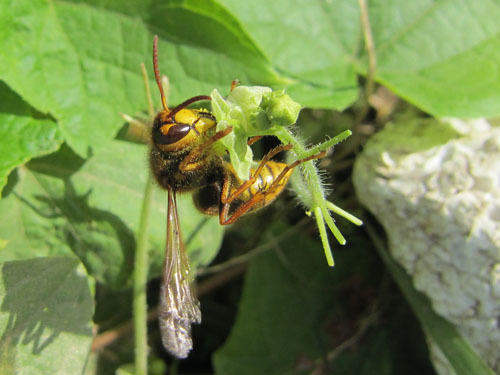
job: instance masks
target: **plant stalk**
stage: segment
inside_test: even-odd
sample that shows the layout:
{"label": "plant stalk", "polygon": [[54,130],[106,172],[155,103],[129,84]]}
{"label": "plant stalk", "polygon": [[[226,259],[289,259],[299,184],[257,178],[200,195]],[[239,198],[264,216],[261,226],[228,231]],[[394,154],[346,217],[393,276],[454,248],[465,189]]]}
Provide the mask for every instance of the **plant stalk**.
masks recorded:
{"label": "plant stalk", "polygon": [[133,313],[134,327],[135,365],[135,373],[138,375],[147,375],[148,371],[147,359],[148,357],[147,332],[147,307],[146,292],[148,269],[148,237],[149,219],[151,207],[153,187],[151,173],[148,173],[141,210],[137,244],[135,256],[134,275]]}

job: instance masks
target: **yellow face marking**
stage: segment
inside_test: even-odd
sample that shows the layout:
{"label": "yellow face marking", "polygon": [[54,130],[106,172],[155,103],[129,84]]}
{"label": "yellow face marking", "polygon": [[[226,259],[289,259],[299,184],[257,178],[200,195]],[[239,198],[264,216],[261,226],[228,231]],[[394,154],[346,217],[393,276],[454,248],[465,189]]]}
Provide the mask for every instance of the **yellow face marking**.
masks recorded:
{"label": "yellow face marking", "polygon": [[216,125],[215,119],[209,113],[199,110],[183,109],[174,114],[173,118],[165,111],[159,114],[155,122],[159,121],[161,125],[158,130],[159,134],[154,139],[155,146],[161,150],[167,152],[175,152],[186,148],[197,141],[205,133]]}

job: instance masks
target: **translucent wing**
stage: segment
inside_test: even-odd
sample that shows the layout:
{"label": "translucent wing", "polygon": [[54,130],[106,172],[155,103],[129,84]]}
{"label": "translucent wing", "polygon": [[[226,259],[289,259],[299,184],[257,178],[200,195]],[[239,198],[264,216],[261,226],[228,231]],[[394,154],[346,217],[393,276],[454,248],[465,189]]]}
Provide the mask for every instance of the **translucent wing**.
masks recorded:
{"label": "translucent wing", "polygon": [[201,315],[199,302],[192,287],[190,268],[188,260],[181,237],[175,192],[168,189],[168,205],[167,230],[166,253],[160,299],[159,321],[163,345],[169,353],[179,358],[186,358],[192,347],[191,324],[201,322]]}

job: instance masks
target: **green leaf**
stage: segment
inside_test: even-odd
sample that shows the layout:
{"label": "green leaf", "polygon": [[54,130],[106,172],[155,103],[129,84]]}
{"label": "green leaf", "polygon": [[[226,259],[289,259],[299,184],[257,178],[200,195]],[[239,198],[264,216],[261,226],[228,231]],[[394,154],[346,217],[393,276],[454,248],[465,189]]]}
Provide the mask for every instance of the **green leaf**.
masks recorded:
{"label": "green leaf", "polygon": [[0,314],[0,373],[7,375],[20,374],[79,374],[83,372],[90,349],[92,338],[91,322],[93,311],[93,303],[86,274],[83,268],[76,259],[60,257],[58,258],[42,258],[0,263],[0,299],[1,303]]}
{"label": "green leaf", "polygon": [[[305,236],[297,234],[278,244],[283,251],[264,253],[253,258],[246,273],[243,294],[238,309],[238,317],[230,335],[225,344],[216,352],[213,361],[217,374],[279,374],[292,373],[298,357],[305,357],[313,360],[322,356],[327,345],[324,327],[327,311],[333,305],[340,310],[342,302],[333,301],[334,295],[332,285],[346,277],[350,277],[357,272],[370,269],[370,262],[365,259],[360,262],[359,253],[354,251],[338,254],[342,259],[334,269],[327,266],[321,253],[321,244]],[[275,225],[276,233],[281,233],[280,225]]]}
{"label": "green leaf", "polygon": [[[100,150],[115,135],[122,123],[118,112],[134,113],[146,107],[142,79],[139,67],[142,61],[151,66],[152,35],[145,20],[119,13],[111,7],[108,12],[99,7],[80,3],[20,0],[0,3],[0,24],[4,25],[0,38],[0,77],[33,106],[44,113],[49,113],[58,120],[65,140],[81,156],[89,155],[91,149]],[[159,58],[163,73],[168,74],[172,80],[172,99],[178,102],[190,96],[210,91],[215,85],[228,90],[230,82],[236,77],[249,80],[242,62],[222,55],[217,51],[207,49],[205,45],[197,46],[188,41],[173,43],[160,42]],[[260,55],[253,59],[263,61],[252,79],[276,80],[275,75],[269,72],[270,68]],[[161,3],[151,8],[145,18],[167,25],[159,15],[163,10],[175,15],[174,9],[166,9]],[[184,17],[198,17],[198,13],[181,7],[180,11],[186,13]],[[217,28],[218,35],[227,39],[225,28]],[[258,54],[254,47],[250,53]],[[248,52],[241,57],[248,58]]]}
{"label": "green leaf", "polygon": [[[4,31],[0,35],[0,77],[29,103],[40,111],[51,115],[58,120],[65,140],[81,155],[87,155],[91,148],[99,149],[115,134],[121,124],[118,114],[120,108],[138,109],[146,106],[142,95],[133,95],[142,88],[139,66],[147,52],[151,40],[139,21],[95,9],[84,4],[76,5],[64,2],[36,1],[5,1],[0,4],[1,23]],[[126,51],[125,46],[134,46],[138,54]],[[85,34],[81,30],[93,30]],[[117,30],[110,34],[109,29]]]}
{"label": "green leaf", "polygon": [[[377,61],[376,80],[421,108],[435,115],[462,116],[491,116],[500,114],[500,78],[497,73],[500,63],[500,52],[498,35],[500,28],[496,16],[500,11],[498,2],[492,1],[461,0],[453,2],[437,2],[429,0],[378,0],[367,2]],[[292,8],[286,0],[269,2],[262,0],[247,2],[235,0],[220,0],[238,19],[280,73],[297,81],[286,89],[294,99],[309,107],[327,107],[340,108],[351,103],[355,95],[354,67],[364,75],[367,71],[367,58],[361,37],[359,6],[358,1],[296,1]]]}
{"label": "green leaf", "polygon": [[367,2],[377,58],[377,70],[376,79],[396,93],[419,107],[437,116],[454,116],[463,117],[492,116],[500,114],[500,77],[497,73],[500,66],[500,26],[497,15],[500,11],[500,3],[493,0],[478,1],[474,0],[443,1],[421,0],[398,0],[394,1],[376,0]]}
{"label": "green leaf", "polygon": [[55,122],[47,119],[38,119],[33,117],[29,106],[2,82],[0,82],[0,128],[0,148],[2,151],[0,154],[0,192],[6,184],[8,174],[17,166],[22,164],[34,157],[39,156],[55,151],[60,145],[62,141],[62,137]]}
{"label": "green leaf", "polygon": [[[344,109],[357,98],[357,85],[352,56],[356,54],[359,44],[359,15],[358,2],[354,0],[337,0],[328,2],[303,0],[295,1],[292,7],[287,0],[242,2],[237,0],[219,0],[239,21],[242,26],[271,62],[277,71],[290,82],[283,86],[294,100],[307,107]],[[268,82],[256,82],[267,86]]]}
{"label": "green leaf", "polygon": [[252,262],[245,278],[245,286],[240,304],[238,318],[229,338],[221,349],[215,354],[214,363],[217,374],[285,374],[292,368],[297,354],[303,354],[311,358],[319,357],[321,352],[321,340],[318,330],[304,330],[303,327],[314,327],[324,312],[325,304],[328,300],[322,289],[312,288],[315,283],[324,283],[328,268],[324,263],[316,265],[316,275],[310,273],[314,268],[310,260],[316,254],[321,254],[321,249],[316,244],[303,238],[295,238],[296,249],[308,249],[308,253],[302,259],[307,262],[297,278],[283,265],[274,253],[256,257]]}
{"label": "green leaf", "polygon": [[[0,252],[0,260],[24,259],[37,256],[68,255],[74,253],[79,256],[91,275],[112,287],[126,287],[133,265],[133,257],[140,210],[147,170],[147,150],[146,146],[115,141],[105,150],[85,163],[65,146],[56,154],[31,161],[26,168],[19,169],[18,180],[9,196],[0,202],[0,215],[11,218],[0,223],[0,237],[8,240],[7,246]],[[197,212],[189,196],[179,198],[179,209],[184,238],[194,266],[210,261],[215,255],[221,243],[222,231],[215,218],[208,218]],[[165,192],[156,192],[150,227],[151,269],[150,278],[160,274],[164,256],[167,200]]]}
{"label": "green leaf", "polygon": [[[288,86],[290,92],[298,101],[315,106],[335,105],[342,108],[353,101],[356,95],[354,73],[351,64],[347,64],[340,42],[332,42],[326,34],[317,40],[318,31],[297,43],[291,43],[297,32],[282,33],[285,38],[287,52],[294,52],[293,58],[271,61],[238,18],[215,1],[187,1],[154,2],[148,5],[135,0],[124,4],[95,1],[84,3],[17,0],[0,4],[0,23],[4,26],[0,36],[0,77],[29,103],[43,113],[49,113],[57,120],[65,140],[81,156],[104,147],[122,125],[117,112],[134,113],[147,107],[142,94],[142,79],[138,65],[143,61],[151,68],[152,27],[160,35],[159,56],[161,72],[171,77],[171,102],[179,102],[191,96],[210,92],[214,87],[228,93],[231,81],[237,78],[247,84],[265,84],[271,86]],[[320,6],[304,7],[316,21],[329,22]],[[346,94],[336,88],[346,85],[350,87]],[[305,52],[303,43],[313,42]],[[306,56],[308,60],[298,60],[296,55]]]}
{"label": "green leaf", "polygon": [[[373,335],[364,341],[362,346],[355,351],[342,353],[334,363],[333,373],[345,374],[368,375],[376,374],[379,375],[396,375],[401,373],[403,365],[395,360],[400,359],[395,357],[395,353],[398,353],[398,349],[391,340],[393,339],[384,329],[378,329]],[[409,370],[414,371],[410,364],[400,361],[409,367]]]}
{"label": "green leaf", "polygon": [[167,2],[155,1],[151,11],[156,16],[151,19],[152,25],[163,31],[163,35],[176,40],[178,44],[193,45],[201,48],[210,50],[218,54],[227,56],[231,60],[245,66],[246,75],[253,81],[264,77],[268,81],[280,82],[285,80],[278,75],[257,44],[252,40],[236,18],[215,0],[172,0]]}
{"label": "green leaf", "polygon": [[455,371],[457,375],[480,374],[494,374],[493,370],[489,368],[474,350],[466,339],[463,338],[454,325],[436,313],[427,297],[415,289],[410,277],[406,273],[389,255],[384,244],[374,233],[373,229],[368,228],[371,237],[382,259],[410,305],[427,335],[434,341],[445,356]]}
{"label": "green leaf", "polygon": [[[117,112],[135,113],[145,108],[139,64],[144,61],[151,68],[152,29],[161,36],[159,56],[161,71],[170,76],[172,102],[177,103],[193,95],[209,93],[214,87],[228,93],[230,81],[237,78],[246,84],[256,84],[284,88],[296,100],[306,106],[342,109],[351,104],[357,96],[356,70],[365,74],[367,58],[362,43],[358,1],[353,0],[324,2],[299,0],[291,8],[286,0],[243,2],[232,0],[208,1],[188,0],[142,2],[135,0],[125,3],[101,1],[76,2],[15,0],[0,3],[0,78],[33,107],[57,120],[64,139],[81,157],[105,147],[122,124]],[[500,27],[496,21],[499,5],[493,1],[460,0],[456,2],[408,1],[377,1],[369,2],[369,13],[377,60],[376,79],[403,97],[435,115],[490,116],[500,113],[498,68],[500,60],[497,35]]]}
{"label": "green leaf", "polygon": [[374,147],[366,150],[369,154],[368,159],[378,159],[383,158],[387,150],[391,150],[393,157],[400,155],[405,156],[410,153],[426,150],[446,143],[461,136],[459,132],[449,123],[433,118],[425,118],[405,117],[403,116],[390,123],[385,126],[384,131],[379,132],[372,137],[370,141]]}

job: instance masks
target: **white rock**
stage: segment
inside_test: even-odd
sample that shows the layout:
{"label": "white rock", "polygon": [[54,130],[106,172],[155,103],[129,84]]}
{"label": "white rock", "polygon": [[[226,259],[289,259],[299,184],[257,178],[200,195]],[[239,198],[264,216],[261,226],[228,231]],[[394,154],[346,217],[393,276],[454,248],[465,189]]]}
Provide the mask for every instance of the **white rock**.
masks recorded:
{"label": "white rock", "polygon": [[[448,126],[434,123],[414,124],[401,124],[390,126],[371,139],[357,161],[354,173],[354,181],[358,197],[383,225],[388,235],[391,254],[413,278],[415,287],[431,299],[435,311],[455,324],[481,356],[491,367],[500,373],[500,139],[500,130],[486,126],[484,121],[478,121],[479,130],[468,133],[473,135],[452,135]],[[431,344],[432,357],[438,372],[450,374],[444,356]],[[440,129],[445,129],[452,139],[445,143],[428,147],[439,135]],[[469,124],[453,119],[453,127],[463,133],[471,129]],[[421,144],[413,143],[412,137],[420,139]]]}

